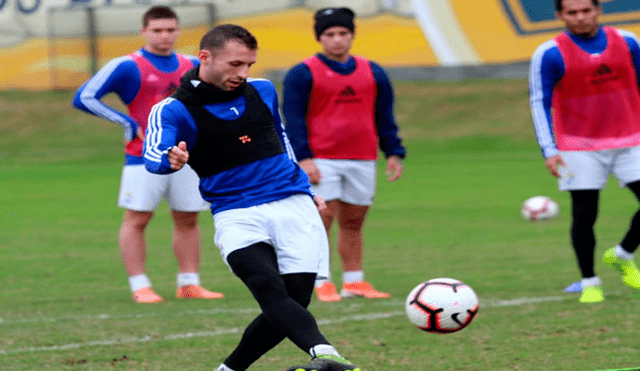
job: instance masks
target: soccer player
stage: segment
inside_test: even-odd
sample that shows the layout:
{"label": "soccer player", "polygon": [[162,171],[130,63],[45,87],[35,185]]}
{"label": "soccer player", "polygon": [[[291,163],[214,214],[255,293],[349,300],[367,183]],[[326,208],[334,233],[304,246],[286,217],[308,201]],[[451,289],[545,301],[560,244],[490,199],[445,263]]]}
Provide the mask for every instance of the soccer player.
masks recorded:
{"label": "soccer player", "polygon": [[[144,267],[146,253],[145,230],[162,198],[166,199],[171,209],[174,224],[173,250],[178,261],[179,271],[177,278],[177,297],[211,299],[224,297],[220,293],[208,291],[201,286],[198,270],[200,257],[200,238],[197,216],[198,212],[207,209],[208,205],[201,197],[198,190],[198,179],[196,173],[188,167],[168,177],[159,176],[145,171],[142,158],[142,149],[147,120],[152,106],[175,91],[183,74],[198,63],[197,59],[173,52],[174,45],[179,33],[178,17],[170,7],[158,6],[149,9],[142,18],[141,34],[146,40],[144,47],[129,55],[111,60],[94,76],[82,85],[76,94],[73,103],[74,107],[118,124],[124,128],[125,144],[125,164],[122,174],[118,205],[126,210],[119,234],[120,251],[128,276],[133,298],[138,303],[155,303],[164,300],[153,289]],[[128,108],[128,114],[119,112],[101,102],[102,96],[114,92]]]}
{"label": "soccer player", "polygon": [[[221,371],[244,371],[261,356],[287,338],[313,358],[308,365],[289,368],[300,371],[343,371],[360,370],[341,356],[320,332],[314,318],[306,308],[310,302],[316,277],[328,275],[328,241],[304,171],[297,164],[282,127],[276,90],[269,80],[248,78],[250,68],[256,61],[257,41],[249,31],[238,25],[221,25],[212,29],[202,37],[199,54],[200,66],[185,73],[177,93],[154,106],[150,116],[144,151],[144,164],[149,171],[160,174],[171,174],[189,163],[199,176],[201,195],[210,203],[215,227],[215,241],[225,262],[236,276],[242,280],[257,301],[262,311],[246,329],[237,347],[216,370]],[[320,197],[314,197],[319,208],[326,206]]]}
{"label": "soccer player", "polygon": [[394,93],[388,77],[380,66],[362,57],[351,55],[350,51],[355,34],[354,12],[347,8],[326,8],[316,11],[314,18],[315,37],[324,50],[292,68],[285,76],[283,90],[283,111],[286,123],[286,131],[300,165],[308,175],[314,191],[327,201],[327,207],[321,214],[329,239],[333,220],[337,219],[339,228],[337,246],[342,262],[342,287],[340,296],[330,278],[316,281],[316,294],[320,301],[338,301],[343,297],[388,298],[390,294],[376,290],[365,278],[362,265],[363,249],[362,229],[368,209],[373,202],[376,183],[376,164],[378,143],[386,158],[388,181],[395,181],[401,177],[403,169],[402,161],[406,153],[399,137],[393,113]]}
{"label": "soccer player", "polygon": [[[640,82],[638,73],[640,69],[640,49],[638,39],[633,33],[599,25],[597,19],[603,12],[598,0],[555,0],[556,16],[565,23],[567,30],[555,38],[540,45],[532,57],[530,72],[530,103],[537,139],[549,172],[558,179],[559,189],[570,193],[572,208],[571,240],[582,276],[578,291],[582,291],[579,301],[583,303],[596,303],[604,300],[601,282],[594,269],[595,240],[594,227],[598,212],[599,194],[610,174],[614,175],[622,186],[626,186],[640,200]],[[620,272],[624,283],[640,290],[640,276],[633,254],[640,243],[640,210],[632,218],[628,232],[619,244],[605,251],[603,261]]]}

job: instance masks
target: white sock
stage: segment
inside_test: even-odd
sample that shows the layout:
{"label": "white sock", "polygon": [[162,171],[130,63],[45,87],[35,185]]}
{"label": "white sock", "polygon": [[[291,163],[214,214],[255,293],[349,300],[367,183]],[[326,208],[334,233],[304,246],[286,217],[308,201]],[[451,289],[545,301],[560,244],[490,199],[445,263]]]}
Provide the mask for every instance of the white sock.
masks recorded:
{"label": "white sock", "polygon": [[137,275],[131,276],[128,278],[130,287],[132,293],[140,289],[147,287],[152,287],[151,283],[149,279],[146,274],[139,274]]}
{"label": "white sock", "polygon": [[318,355],[333,355],[339,357],[341,357],[339,353],[337,351],[332,345],[326,344],[320,344],[311,348],[309,352],[309,353],[313,359],[314,358]]}
{"label": "white sock", "polygon": [[329,274],[326,279],[321,279],[317,278],[315,281],[315,285],[314,285],[316,288],[324,284],[324,283],[331,282],[331,275]]}
{"label": "white sock", "polygon": [[343,272],[343,284],[348,283],[352,283],[359,282],[364,280],[364,274],[362,270],[358,271],[353,271]]}
{"label": "white sock", "polygon": [[215,370],[218,371],[236,371],[223,364],[222,364]]}
{"label": "white sock", "polygon": [[180,287],[191,285],[200,285],[200,282],[199,275],[196,271],[196,273],[179,273],[177,276],[177,286]]}
{"label": "white sock", "polygon": [[627,251],[619,245],[618,244],[615,248],[615,252],[617,257],[623,260],[632,260],[634,256],[634,254]]}
{"label": "white sock", "polygon": [[601,279],[597,276],[592,276],[594,277],[584,278],[581,280],[581,284],[582,288],[592,286],[600,286],[603,284],[602,283]]}

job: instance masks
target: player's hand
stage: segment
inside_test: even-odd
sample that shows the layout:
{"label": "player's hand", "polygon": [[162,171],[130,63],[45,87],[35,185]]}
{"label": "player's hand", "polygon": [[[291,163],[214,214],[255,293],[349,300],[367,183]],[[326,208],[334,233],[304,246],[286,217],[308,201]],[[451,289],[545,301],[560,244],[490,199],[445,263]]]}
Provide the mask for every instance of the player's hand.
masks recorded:
{"label": "player's hand", "polygon": [[299,164],[305,172],[309,178],[310,183],[316,185],[320,182],[321,174],[314,161],[310,158],[299,161]]}
{"label": "player's hand", "polygon": [[326,203],[324,199],[320,196],[319,195],[315,195],[313,199],[317,207],[318,211],[322,211],[326,209]]}
{"label": "player's hand", "polygon": [[173,170],[180,170],[187,162],[189,158],[189,153],[187,150],[186,144],[183,140],[176,146],[172,147],[168,154],[168,158],[170,163]]}
{"label": "player's hand", "polygon": [[140,126],[138,126],[136,132],[137,137],[143,141],[144,143],[145,138],[145,134],[143,130]]}
{"label": "player's hand", "polygon": [[557,178],[559,178],[561,175],[559,171],[559,167],[566,167],[565,163],[560,155],[556,155],[550,157],[545,160],[545,165],[548,170],[550,174]]}
{"label": "player's hand", "polygon": [[390,182],[398,179],[402,176],[403,168],[402,160],[398,155],[393,155],[388,157],[387,162],[386,174],[390,177],[386,180]]}

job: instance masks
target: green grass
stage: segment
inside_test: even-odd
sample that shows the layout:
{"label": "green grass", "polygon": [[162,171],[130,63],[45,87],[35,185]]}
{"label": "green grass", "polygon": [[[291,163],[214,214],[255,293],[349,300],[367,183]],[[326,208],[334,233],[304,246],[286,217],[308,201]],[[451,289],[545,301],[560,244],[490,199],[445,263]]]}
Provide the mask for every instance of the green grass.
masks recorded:
{"label": "green grass", "polygon": [[[546,173],[529,118],[526,81],[468,81],[453,83],[398,83],[396,111],[409,154],[402,180],[387,184],[381,161],[377,195],[365,227],[365,274],[378,288],[393,293],[392,299],[371,301],[354,299],[333,303],[312,302],[310,308],[328,339],[347,357],[368,371],[406,370],[411,371],[564,370],[599,370],[640,366],[638,332],[640,324],[639,295],[622,283],[616,273],[599,262],[603,251],[620,241],[637,206],[634,197],[611,180],[601,197],[601,212],[596,228],[598,240],[596,271],[604,280],[606,302],[596,305],[579,305],[576,295],[562,294],[562,288],[579,277],[568,234],[570,219],[568,194],[558,192],[554,179]],[[210,215],[202,212],[202,279],[206,287],[224,292],[227,298],[217,301],[181,301],[174,299],[176,265],[170,246],[171,223],[166,205],[162,204],[148,230],[148,273],[157,291],[167,299],[162,304],[145,306],[132,303],[117,247],[117,233],[123,212],[115,206],[122,161],[120,128],[71,109],[71,92],[0,92],[0,160],[0,236],[0,370],[213,370],[235,346],[245,325],[259,312],[243,284],[228,271],[212,241],[213,227]],[[479,315],[467,329],[450,335],[431,335],[412,328],[404,314],[404,298],[417,283],[435,277],[454,277],[472,285],[481,300]],[[558,201],[561,215],[550,221],[531,223],[522,220],[518,211],[523,200],[542,193]],[[307,360],[307,356],[287,340],[260,359],[250,370],[277,371]],[[333,265],[333,276],[340,277],[337,263]]]}

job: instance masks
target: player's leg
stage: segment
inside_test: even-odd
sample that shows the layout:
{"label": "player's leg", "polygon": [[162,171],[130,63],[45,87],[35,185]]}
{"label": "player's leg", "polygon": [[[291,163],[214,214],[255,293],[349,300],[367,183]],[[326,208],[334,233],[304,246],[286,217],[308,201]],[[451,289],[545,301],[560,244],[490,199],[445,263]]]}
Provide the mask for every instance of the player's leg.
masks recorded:
{"label": "player's leg", "polygon": [[[329,276],[325,278],[318,278],[315,282],[315,291],[317,296],[320,301],[327,302],[340,301],[341,297],[338,293],[334,283]],[[339,201],[333,200],[326,203],[326,209],[320,211],[320,215],[323,222],[329,243],[330,249],[330,257],[332,245],[331,241],[331,227],[335,218],[339,205]]]}
{"label": "player's leg", "polygon": [[[620,243],[616,246],[607,250],[603,257],[603,261],[621,273],[623,282],[633,288],[640,289],[640,273],[634,259],[634,253],[640,243],[640,209],[634,215],[630,223],[629,229]],[[617,156],[613,166],[613,172],[623,186],[626,185],[634,194],[640,202],[640,159],[640,146],[631,148],[618,150]]]}
{"label": "player's leg", "polygon": [[[325,210],[319,211],[325,228],[330,248],[330,252],[333,245],[331,242],[331,229],[338,210],[338,203],[342,190],[341,179],[336,170],[336,160],[316,159],[314,161],[322,176],[318,185],[312,185],[312,190],[319,195],[325,200],[327,206]],[[320,301],[327,302],[340,301],[341,297],[338,293],[334,283],[329,275],[327,278],[317,278],[315,285],[315,291],[317,296]]]}
{"label": "player's leg", "polygon": [[247,286],[262,309],[263,313],[254,320],[245,331],[241,341],[238,346],[225,362],[228,367],[236,371],[244,370],[258,358],[276,345],[286,337],[304,351],[308,352],[315,346],[319,344],[330,344],[320,332],[312,315],[306,309],[309,303],[315,279],[315,273],[298,273],[281,276],[279,272],[276,254],[274,248],[269,244],[262,242],[235,251],[229,254],[227,261],[232,270]]}
{"label": "player's leg", "polygon": [[143,212],[126,209],[119,232],[119,245],[122,259],[129,277],[144,274],[145,272],[146,245],[144,235],[145,230],[154,213],[152,212]]}
{"label": "player's leg", "polygon": [[362,265],[363,257],[363,238],[362,229],[370,206],[373,202],[375,190],[376,166],[375,161],[343,161],[341,170],[344,184],[337,215],[339,228],[338,237],[338,250],[341,257],[343,269],[343,283],[341,293],[343,297],[361,296],[367,298],[389,298],[390,294],[378,291],[364,279],[364,273]]}
{"label": "player's leg", "polygon": [[157,175],[147,172],[142,165],[126,165],[123,170],[118,201],[118,206],[125,209],[124,217],[119,232],[119,246],[123,262],[129,277],[129,285],[135,301],[142,303],[155,303],[163,300],[152,289],[151,283],[145,272],[146,247],[145,236],[145,231],[162,196],[162,179],[156,179]]}
{"label": "player's leg", "polygon": [[209,291],[201,286],[199,274],[200,252],[200,231],[198,223],[198,212],[208,209],[209,205],[202,199],[198,187],[199,182],[197,174],[188,165],[179,171],[165,177],[169,179],[167,184],[166,199],[172,211],[173,225],[173,249],[178,263],[179,271],[177,278],[177,285],[176,298],[192,298],[213,299],[225,297],[221,293]]}
{"label": "player's leg", "polygon": [[594,259],[596,242],[594,230],[594,226],[597,218],[598,210],[599,190],[576,190],[570,192],[572,203],[572,222],[570,231],[572,244],[576,255],[578,264],[582,277],[581,283],[582,291],[580,302],[601,302],[604,298],[602,292],[600,278],[595,275],[594,266]]}
{"label": "player's leg", "polygon": [[598,212],[599,192],[605,185],[610,173],[610,164],[613,157],[609,151],[561,151],[560,153],[567,167],[560,168],[561,176],[558,180],[559,190],[564,191],[569,191],[571,195],[572,209],[572,222],[570,230],[572,245],[576,255],[582,278],[581,282],[582,292],[579,301],[585,303],[602,302],[604,298],[602,291],[600,278],[594,274],[594,258],[596,242],[594,228]]}

